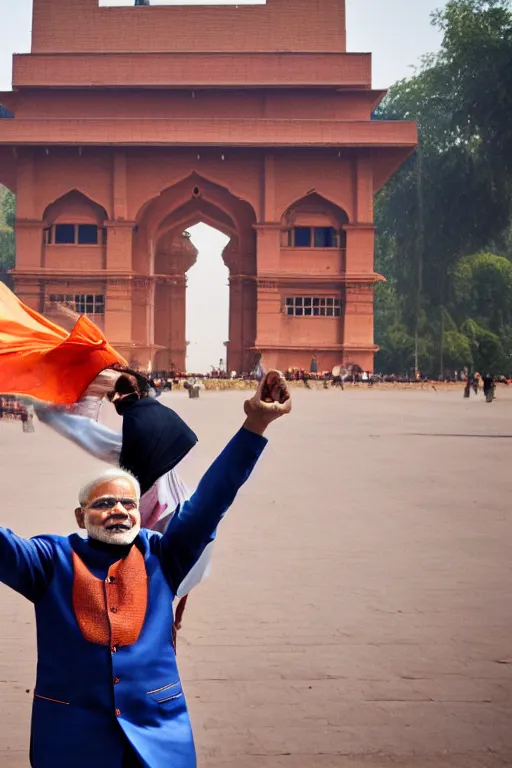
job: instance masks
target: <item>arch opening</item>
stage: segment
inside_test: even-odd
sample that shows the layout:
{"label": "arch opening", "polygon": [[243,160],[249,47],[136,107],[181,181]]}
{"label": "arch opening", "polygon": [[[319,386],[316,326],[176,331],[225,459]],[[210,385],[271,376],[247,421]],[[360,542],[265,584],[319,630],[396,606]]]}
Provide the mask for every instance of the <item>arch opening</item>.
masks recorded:
{"label": "arch opening", "polygon": [[145,203],[139,211],[133,246],[133,272],[150,276],[154,287],[154,298],[145,303],[143,297],[134,308],[133,328],[138,331],[144,323],[149,332],[145,335],[153,349],[153,369],[163,371],[172,369],[200,373],[219,369],[242,372],[246,370],[256,334],[256,253],[255,212],[249,204],[231,194],[228,189],[194,173]]}
{"label": "arch opening", "polygon": [[227,370],[226,345],[229,339],[229,270],[223,259],[223,252],[230,240],[228,236],[210,225],[200,222],[189,229],[191,240],[198,252],[197,260],[190,268],[187,273],[186,312],[186,339],[187,347],[186,364],[188,372],[198,373]]}

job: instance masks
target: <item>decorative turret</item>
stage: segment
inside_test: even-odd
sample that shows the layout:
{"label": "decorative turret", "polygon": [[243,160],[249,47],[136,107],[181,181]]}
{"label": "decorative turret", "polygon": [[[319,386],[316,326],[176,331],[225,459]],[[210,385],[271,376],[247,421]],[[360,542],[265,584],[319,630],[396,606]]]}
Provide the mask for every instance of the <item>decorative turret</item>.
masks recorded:
{"label": "decorative turret", "polygon": [[179,235],[172,233],[168,233],[161,238],[158,242],[156,253],[155,273],[159,274],[176,274],[184,275],[193,265],[196,261],[198,253],[190,238],[190,234],[186,232]]}

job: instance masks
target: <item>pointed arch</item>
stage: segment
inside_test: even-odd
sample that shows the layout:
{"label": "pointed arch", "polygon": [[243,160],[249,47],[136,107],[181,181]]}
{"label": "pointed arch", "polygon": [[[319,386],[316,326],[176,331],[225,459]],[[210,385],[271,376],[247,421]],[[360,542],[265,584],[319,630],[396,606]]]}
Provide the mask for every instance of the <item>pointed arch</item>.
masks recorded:
{"label": "pointed arch", "polygon": [[349,223],[349,216],[345,210],[330,200],[315,192],[314,192],[293,201],[284,211],[281,218],[281,222],[286,226],[300,226],[307,223],[315,224],[328,223],[338,229],[342,228]]}
{"label": "pointed arch", "polygon": [[79,190],[75,188],[62,195],[47,206],[43,214],[43,220],[47,226],[66,220],[72,223],[91,223],[101,227],[108,218],[107,211],[99,204]]}
{"label": "pointed arch", "polygon": [[194,171],[171,186],[165,188],[157,195],[146,201],[139,210],[136,216],[137,223],[146,225],[151,235],[155,234],[162,221],[174,211],[188,203],[195,200],[198,207],[202,200],[212,204],[234,222],[238,232],[256,223],[256,214],[250,203],[235,195],[226,187]]}

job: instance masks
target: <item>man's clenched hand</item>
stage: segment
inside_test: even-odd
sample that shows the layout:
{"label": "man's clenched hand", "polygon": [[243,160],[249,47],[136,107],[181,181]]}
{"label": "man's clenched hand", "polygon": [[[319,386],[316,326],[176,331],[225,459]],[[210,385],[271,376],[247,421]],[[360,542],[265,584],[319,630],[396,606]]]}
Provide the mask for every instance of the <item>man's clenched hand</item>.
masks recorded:
{"label": "man's clenched hand", "polygon": [[261,435],[272,421],[290,412],[292,407],[291,399],[284,376],[278,370],[271,370],[262,378],[254,396],[245,402],[244,407],[247,418],[244,424],[246,429]]}

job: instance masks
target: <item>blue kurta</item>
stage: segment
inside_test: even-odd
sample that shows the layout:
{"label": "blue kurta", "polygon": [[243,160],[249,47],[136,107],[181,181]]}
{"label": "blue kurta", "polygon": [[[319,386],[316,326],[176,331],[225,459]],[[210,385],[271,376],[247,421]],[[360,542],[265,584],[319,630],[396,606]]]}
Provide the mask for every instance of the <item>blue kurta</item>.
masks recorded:
{"label": "blue kurta", "polygon": [[235,436],[207,472],[192,497],[176,512],[164,536],[143,529],[135,543],[144,557],[148,590],[147,608],[141,633],[134,644],[118,647],[97,644],[84,639],[73,608],[73,551],[94,576],[103,581],[108,606],[107,573],[118,557],[75,534],[68,537],[41,536],[26,541],[8,530],[0,528],[0,580],[35,603],[38,650],[38,664],[32,721],[31,753],[33,768],[121,768],[127,739],[145,768],[195,768],[196,762],[191,726],[172,645],[173,601],[177,588],[209,542],[215,538],[217,526],[254,467],[267,441],[262,437],[242,428]]}

